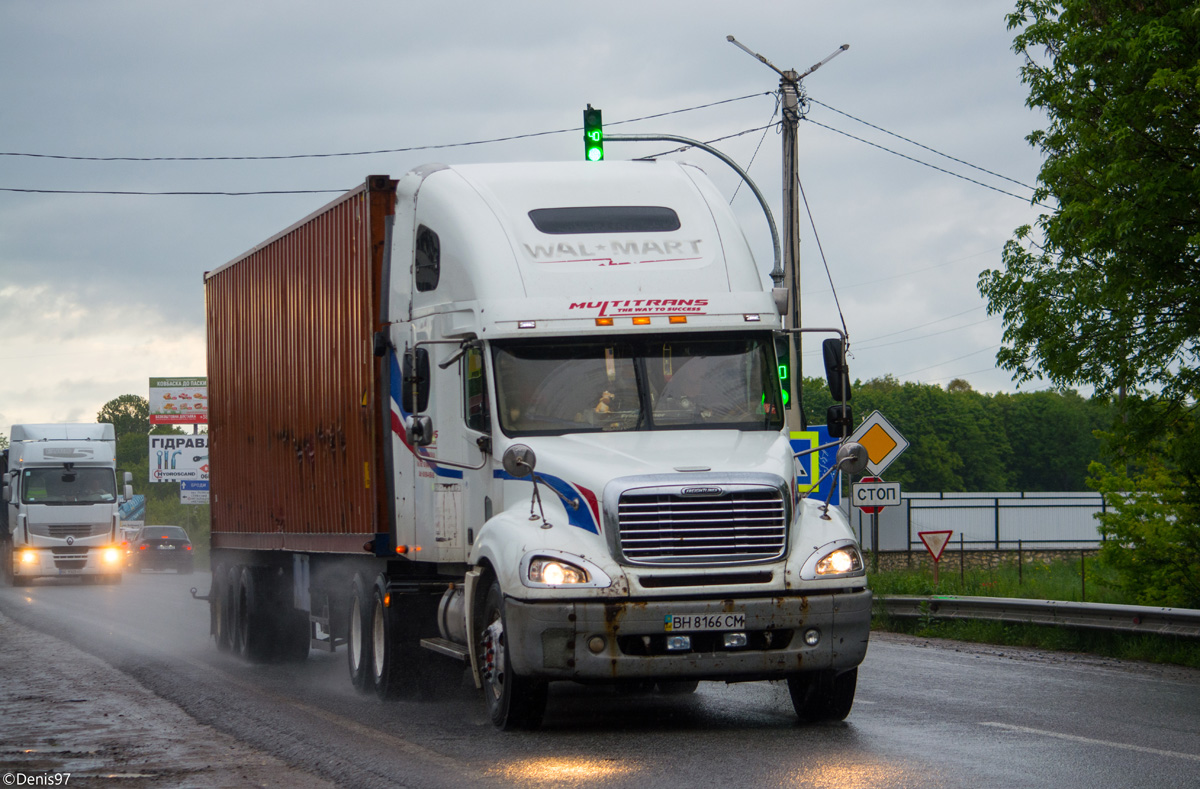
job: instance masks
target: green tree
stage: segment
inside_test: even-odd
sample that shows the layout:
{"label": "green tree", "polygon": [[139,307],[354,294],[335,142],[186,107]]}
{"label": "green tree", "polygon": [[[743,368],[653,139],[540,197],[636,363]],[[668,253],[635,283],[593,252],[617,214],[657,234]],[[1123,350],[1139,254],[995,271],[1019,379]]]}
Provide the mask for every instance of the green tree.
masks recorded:
{"label": "green tree", "polygon": [[8,437],[1,433],[0,434],[0,449],[8,448],[9,444],[9,441]]}
{"label": "green tree", "polygon": [[97,414],[97,423],[113,423],[118,441],[125,435],[130,434],[146,435],[150,433],[149,403],[146,398],[132,394],[125,394],[108,401]]}
{"label": "green tree", "polygon": [[979,282],[992,314],[1002,314],[1006,332],[998,361],[1023,381],[1043,376],[1061,387],[1090,383],[1102,394],[1140,386],[1160,387],[1171,397],[1188,397],[1197,389],[1200,354],[1200,135],[1200,12],[1194,0],[1162,0],[1134,3],[1123,0],[1020,0],[1007,22],[1015,30],[1014,49],[1027,57],[1021,76],[1030,89],[1027,105],[1045,111],[1049,126],[1027,137],[1045,156],[1034,201],[1056,206],[1037,221],[1038,234],[1027,225],[1005,246],[1003,271],[984,271]]}
{"label": "green tree", "polygon": [[1114,505],[1100,517],[1106,539],[1100,556],[1119,571],[1123,588],[1140,604],[1200,609],[1200,494],[1200,427],[1192,414],[1171,420],[1172,427],[1167,435],[1162,435],[1153,412],[1172,406],[1156,398],[1143,404],[1129,421],[1120,423],[1109,439],[1121,457],[1130,457],[1130,447],[1153,442],[1152,450],[1139,453],[1143,460],[1133,463],[1092,464],[1093,485]]}
{"label": "green tree", "polygon": [[1122,572],[1124,581],[1145,600],[1177,588],[1167,576],[1152,571],[1170,556],[1185,556],[1200,539],[1200,519],[1197,507],[1200,463],[1192,463],[1196,397],[1200,384],[1200,139],[1200,12],[1195,0],[1019,0],[1007,23],[1016,32],[1013,49],[1027,57],[1021,78],[1030,90],[1027,105],[1045,112],[1048,125],[1027,138],[1046,155],[1033,200],[1051,206],[1033,227],[1020,227],[1003,251],[1004,271],[984,271],[978,283],[992,314],[1002,314],[1005,330],[998,362],[1023,382],[1041,376],[1060,386],[1091,385],[1101,397],[1116,395],[1115,420],[1107,438],[1107,463],[1092,467],[1093,484],[1107,495],[1112,510],[1102,522],[1114,538],[1102,555]]}

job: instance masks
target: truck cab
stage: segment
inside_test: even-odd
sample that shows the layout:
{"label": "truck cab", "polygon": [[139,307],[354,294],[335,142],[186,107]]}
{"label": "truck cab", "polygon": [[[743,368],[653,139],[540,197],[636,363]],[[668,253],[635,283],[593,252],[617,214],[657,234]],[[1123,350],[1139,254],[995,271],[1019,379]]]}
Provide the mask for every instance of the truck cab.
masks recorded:
{"label": "truck cab", "polygon": [[78,576],[107,583],[120,582],[123,556],[118,547],[117,510],[120,500],[115,472],[115,431],[111,424],[27,424],[13,425],[3,490],[8,539],[5,548],[4,575],[15,585],[24,585],[39,577]]}

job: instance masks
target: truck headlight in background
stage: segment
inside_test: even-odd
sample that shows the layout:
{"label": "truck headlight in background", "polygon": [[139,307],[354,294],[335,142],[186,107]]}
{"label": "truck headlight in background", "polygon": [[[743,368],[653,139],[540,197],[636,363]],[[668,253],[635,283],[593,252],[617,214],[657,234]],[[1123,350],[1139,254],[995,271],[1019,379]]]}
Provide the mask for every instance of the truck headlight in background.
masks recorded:
{"label": "truck headlight in background", "polygon": [[113,565],[119,564],[122,559],[122,552],[117,546],[111,546],[102,549],[101,555],[101,559],[104,564]]}
{"label": "truck headlight in background", "polygon": [[37,553],[32,550],[22,550],[19,555],[19,560],[22,565],[36,565],[38,561]]}
{"label": "truck headlight in background", "polygon": [[538,550],[526,554],[522,561],[520,576],[523,584],[528,587],[559,587],[563,586],[595,588],[605,588],[611,586],[611,578],[599,567],[590,561],[574,555],[555,550]]}

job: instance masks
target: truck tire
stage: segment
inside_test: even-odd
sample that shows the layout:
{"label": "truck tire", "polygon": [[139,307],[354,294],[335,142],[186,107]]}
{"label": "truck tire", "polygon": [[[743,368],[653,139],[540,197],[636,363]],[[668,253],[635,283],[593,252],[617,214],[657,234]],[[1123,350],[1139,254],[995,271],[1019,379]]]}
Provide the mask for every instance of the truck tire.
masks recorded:
{"label": "truck tire", "polygon": [[486,704],[493,724],[503,730],[535,730],[541,725],[547,698],[547,682],[519,675],[512,669],[507,639],[505,619],[505,600],[498,581],[493,578],[485,596],[476,621],[479,668]]}
{"label": "truck tire", "polygon": [[794,709],[801,723],[834,722],[844,720],[851,710],[856,690],[857,668],[838,674],[831,671],[808,672],[789,676],[787,682]]}
{"label": "truck tire", "polygon": [[388,596],[386,576],[380,575],[375,582],[372,595],[370,640],[371,648],[372,685],[378,697],[384,700],[414,696],[419,686],[419,638],[409,608],[403,595]]}
{"label": "truck tire", "polygon": [[262,581],[262,573],[257,567],[242,567],[237,587],[237,644],[238,654],[245,660],[255,663],[265,662],[269,659],[272,651],[271,622],[266,586]]}
{"label": "truck tire", "polygon": [[13,551],[11,537],[5,536],[0,539],[0,584],[7,586],[14,586]]}
{"label": "truck tire", "polygon": [[210,595],[210,618],[212,622],[212,630],[218,650],[222,652],[235,651],[236,633],[235,595],[231,580],[231,567],[220,562],[213,573]]}
{"label": "truck tire", "polygon": [[371,598],[364,579],[360,574],[355,574],[351,586],[350,600],[348,604],[347,645],[348,666],[352,683],[357,690],[365,693],[372,688],[371,649],[370,635],[371,631]]}

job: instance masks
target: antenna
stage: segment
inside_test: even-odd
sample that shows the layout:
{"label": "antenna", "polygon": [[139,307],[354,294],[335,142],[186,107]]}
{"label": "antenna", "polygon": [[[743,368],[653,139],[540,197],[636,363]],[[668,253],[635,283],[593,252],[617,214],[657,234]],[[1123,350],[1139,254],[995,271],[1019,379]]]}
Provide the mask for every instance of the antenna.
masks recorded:
{"label": "antenna", "polygon": [[[799,218],[797,148],[797,129],[801,114],[802,91],[800,81],[849,48],[849,44],[844,44],[823,60],[815,64],[802,74],[792,70],[782,71],[766,58],[740,43],[731,35],[727,35],[726,40],[779,74],[782,101],[783,185],[783,254],[784,284],[788,306],[786,311],[785,328],[800,329],[799,246]],[[798,334],[789,334],[789,369],[792,373],[792,405],[787,413],[788,427],[793,431],[805,429],[801,388],[803,379]]]}

